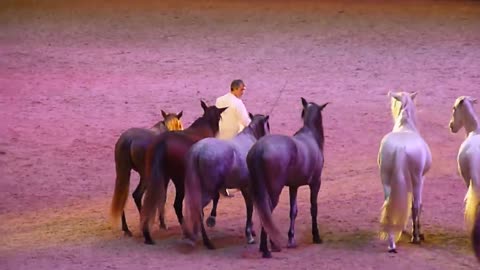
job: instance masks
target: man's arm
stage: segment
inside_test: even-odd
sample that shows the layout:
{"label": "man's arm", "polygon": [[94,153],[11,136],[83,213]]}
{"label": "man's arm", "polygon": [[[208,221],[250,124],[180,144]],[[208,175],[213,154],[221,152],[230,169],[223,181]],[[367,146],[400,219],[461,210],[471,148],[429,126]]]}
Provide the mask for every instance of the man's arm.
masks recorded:
{"label": "man's arm", "polygon": [[251,120],[249,116],[248,112],[245,106],[241,100],[237,105],[237,111],[240,122],[244,127],[248,126],[250,124]]}

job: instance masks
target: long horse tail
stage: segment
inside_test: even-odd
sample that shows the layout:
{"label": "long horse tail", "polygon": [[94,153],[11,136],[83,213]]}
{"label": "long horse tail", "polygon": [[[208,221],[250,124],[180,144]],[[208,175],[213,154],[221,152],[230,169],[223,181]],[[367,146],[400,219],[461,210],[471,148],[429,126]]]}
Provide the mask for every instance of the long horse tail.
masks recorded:
{"label": "long horse tail", "polygon": [[470,181],[469,187],[465,197],[465,211],[464,215],[466,227],[468,232],[472,232],[476,220],[477,210],[478,205],[480,202],[480,194],[477,194],[473,184],[473,181]]}
{"label": "long horse tail", "polygon": [[473,225],[472,238],[472,246],[476,257],[480,262],[480,204],[477,204],[476,211],[476,217]]}
{"label": "long horse tail", "polygon": [[250,174],[250,185],[253,203],[261,222],[262,226],[270,237],[271,241],[280,249],[282,245],[282,238],[280,232],[274,223],[272,216],[272,204],[270,195],[266,183],[266,177],[261,165],[263,163],[257,158],[262,156],[261,150],[253,148],[247,156],[247,163]]}
{"label": "long horse tail", "polygon": [[159,143],[153,143],[148,149],[146,155],[146,191],[144,199],[144,203],[141,209],[141,227],[143,231],[148,230],[151,224],[154,220],[157,208],[162,216],[165,209],[166,190],[164,170],[166,153],[167,149],[164,141],[160,141]]}
{"label": "long horse tail", "polygon": [[202,196],[201,171],[199,167],[199,152],[194,150],[195,146],[187,153],[185,172],[186,172],[185,181],[185,195],[184,199],[185,211],[183,229],[185,236],[195,242],[202,222]]}
{"label": "long horse tail", "polygon": [[130,179],[130,174],[132,167],[132,161],[130,155],[130,149],[131,141],[121,136],[117,142],[115,146],[115,156],[116,176],[114,193],[112,198],[110,212],[112,223],[117,224],[124,209],[128,198]]}
{"label": "long horse tail", "polygon": [[475,254],[478,260],[480,260],[480,192],[475,188],[472,180],[471,179],[467,193],[465,197],[465,222],[468,232],[471,233],[472,241],[472,246]]}
{"label": "long horse tail", "polygon": [[396,151],[394,155],[394,166],[390,181],[391,185],[391,191],[388,197],[386,198],[382,207],[380,222],[381,223],[380,238],[384,240],[388,239],[389,235],[392,235],[395,242],[397,242],[400,238],[403,230],[407,224],[411,212],[412,200],[412,193],[409,191],[407,182],[409,178],[408,172],[405,167],[407,163],[405,149],[403,148]]}

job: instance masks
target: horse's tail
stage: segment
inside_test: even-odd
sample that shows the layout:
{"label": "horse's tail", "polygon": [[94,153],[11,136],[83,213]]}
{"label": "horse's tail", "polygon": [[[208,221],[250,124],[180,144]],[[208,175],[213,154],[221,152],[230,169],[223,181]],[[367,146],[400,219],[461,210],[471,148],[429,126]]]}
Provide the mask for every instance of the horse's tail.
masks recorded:
{"label": "horse's tail", "polygon": [[167,148],[164,141],[160,141],[159,143],[154,143],[148,148],[146,156],[146,191],[144,199],[144,203],[141,209],[141,227],[143,231],[148,230],[152,222],[153,223],[157,208],[162,216],[165,208],[166,190],[166,182],[164,172],[165,160]]}
{"label": "horse's tail", "polygon": [[472,238],[472,243],[473,249],[476,257],[480,262],[480,204],[477,204],[476,211],[476,217],[473,225]]}
{"label": "horse's tail", "polygon": [[129,189],[130,179],[130,172],[132,168],[132,163],[130,155],[130,149],[131,141],[121,137],[120,137],[115,146],[115,156],[116,176],[114,193],[112,198],[110,211],[111,219],[114,224],[117,224],[124,209],[127,201]]}
{"label": "horse's tail", "polygon": [[272,203],[268,188],[266,184],[266,177],[261,165],[261,161],[256,158],[262,156],[261,150],[253,148],[247,155],[247,163],[250,175],[250,187],[254,206],[259,216],[262,226],[270,237],[271,241],[280,249],[282,245],[282,239],[281,234],[273,222],[272,213]]}
{"label": "horse's tail", "polygon": [[468,232],[472,232],[476,218],[478,204],[480,203],[479,197],[480,194],[477,194],[472,181],[470,181],[469,187],[465,197],[465,211],[464,215],[466,227]]}
{"label": "horse's tail", "polygon": [[472,246],[476,256],[480,261],[480,194],[475,188],[471,180],[465,199],[465,222],[468,232],[472,234]]}
{"label": "horse's tail", "polygon": [[196,239],[202,220],[202,195],[201,172],[199,167],[198,160],[199,156],[197,151],[194,151],[195,147],[187,153],[185,172],[186,172],[185,179],[185,196],[184,201],[185,209],[184,224],[183,228],[185,236],[192,240],[192,241],[196,241]]}
{"label": "horse's tail", "polygon": [[380,222],[381,223],[380,238],[386,240],[390,234],[394,237],[395,242],[399,240],[403,230],[407,224],[410,215],[412,203],[412,195],[408,188],[408,183],[407,182],[409,178],[406,164],[407,163],[405,149],[398,149],[394,155],[394,166],[390,181],[391,185],[391,191],[388,197],[386,198],[382,207]]}

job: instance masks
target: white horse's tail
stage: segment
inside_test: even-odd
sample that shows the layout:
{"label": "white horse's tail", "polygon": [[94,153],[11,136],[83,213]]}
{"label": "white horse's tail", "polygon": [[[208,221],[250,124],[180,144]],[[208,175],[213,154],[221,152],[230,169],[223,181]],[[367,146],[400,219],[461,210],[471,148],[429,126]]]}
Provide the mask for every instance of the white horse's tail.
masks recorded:
{"label": "white horse's tail", "polygon": [[399,240],[403,230],[406,226],[411,213],[412,199],[412,194],[408,187],[410,183],[407,182],[410,178],[408,174],[405,149],[398,149],[395,154],[394,159],[394,166],[390,181],[391,185],[391,190],[390,195],[386,198],[382,207],[380,221],[381,225],[380,234],[380,238],[384,240],[388,239],[389,235],[393,236],[395,242]]}
{"label": "white horse's tail", "polygon": [[472,182],[471,181],[467,192],[465,198],[465,222],[468,234],[472,232],[476,217],[477,209],[478,206],[480,202],[480,195],[475,189]]}
{"label": "white horse's tail", "polygon": [[473,225],[472,238],[472,246],[476,257],[480,262],[480,205],[478,204],[477,203],[476,217]]}

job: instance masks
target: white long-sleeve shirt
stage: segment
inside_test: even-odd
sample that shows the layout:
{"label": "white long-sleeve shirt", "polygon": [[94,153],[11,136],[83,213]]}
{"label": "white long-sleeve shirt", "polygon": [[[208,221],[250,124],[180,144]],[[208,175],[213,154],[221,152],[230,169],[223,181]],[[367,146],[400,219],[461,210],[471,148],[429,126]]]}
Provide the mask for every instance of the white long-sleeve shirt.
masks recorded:
{"label": "white long-sleeve shirt", "polygon": [[225,107],[229,108],[223,112],[219,124],[219,132],[217,137],[221,139],[230,139],[237,135],[240,132],[247,126],[248,126],[251,120],[248,114],[248,112],[242,100],[238,98],[231,93],[229,93],[220,97],[216,99],[216,107],[220,108]]}

